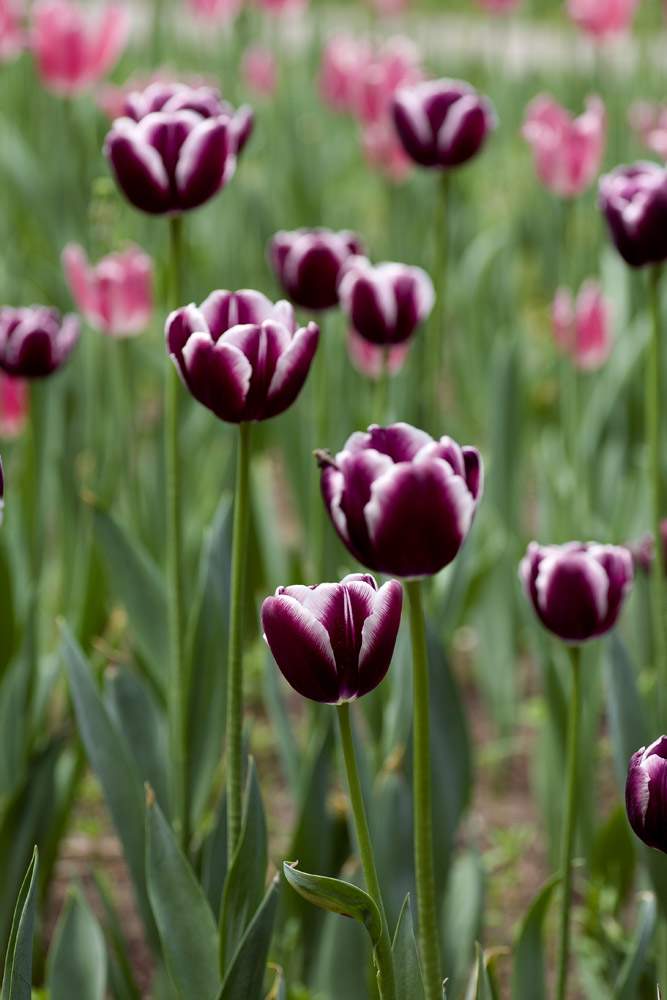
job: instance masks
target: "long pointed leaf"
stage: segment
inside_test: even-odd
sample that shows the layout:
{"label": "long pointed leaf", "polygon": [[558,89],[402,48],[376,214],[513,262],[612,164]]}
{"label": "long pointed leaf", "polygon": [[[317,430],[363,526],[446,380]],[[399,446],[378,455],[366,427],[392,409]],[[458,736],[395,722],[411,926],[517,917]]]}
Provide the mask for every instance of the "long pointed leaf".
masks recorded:
{"label": "long pointed leaf", "polygon": [[86,1000],[104,1000],[107,976],[107,957],[103,933],[92,911],[78,890],[73,890],[58,923],[47,961],[46,977],[50,1000],[71,1000],[76,997]]}
{"label": "long pointed leaf", "polygon": [[421,967],[414,934],[409,895],[407,895],[397,925],[392,946],[396,978],[397,995],[412,1000],[425,1000],[425,989]]}
{"label": "long pointed leaf", "polygon": [[11,930],[2,985],[1,1000],[30,1000],[31,995],[33,945],[35,909],[37,889],[38,863],[37,848],[35,849],[27,872],[20,890]]}
{"label": "long pointed leaf", "polygon": [[267,960],[278,903],[279,887],[279,880],[277,875],[269,887],[263,900],[246,930],[227,972],[222,986],[215,1000],[261,1000]]}
{"label": "long pointed leaf", "polygon": [[543,924],[554,890],[561,880],[557,875],[545,884],[531,904],[521,924],[514,954],[512,978],[512,995],[515,1000],[524,1000],[528,995],[534,1000],[542,1000],[546,995],[546,988],[542,932]]}

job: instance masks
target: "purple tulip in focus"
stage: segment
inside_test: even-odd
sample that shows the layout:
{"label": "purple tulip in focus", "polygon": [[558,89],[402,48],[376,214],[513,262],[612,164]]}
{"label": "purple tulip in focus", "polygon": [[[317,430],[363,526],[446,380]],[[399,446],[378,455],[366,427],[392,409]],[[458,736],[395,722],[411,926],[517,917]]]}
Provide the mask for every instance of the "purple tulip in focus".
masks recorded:
{"label": "purple tulip in focus", "polygon": [[302,229],[291,232],[282,231],[275,234],[270,241],[268,249],[269,260],[278,279],[291,299],[298,305],[311,310],[321,310],[331,308],[338,303],[337,283],[344,263],[353,255],[364,253],[361,237],[350,231],[333,232],[323,227],[311,230]]}
{"label": "purple tulip in focus", "polygon": [[151,258],[135,245],[131,245],[123,253],[113,253],[103,258],[94,266],[90,266],[83,247],[77,244],[68,244],[63,250],[62,261],[66,279],[77,306],[91,326],[113,337],[121,338],[135,335],[145,330],[149,323],[153,307],[151,287],[153,271]]}
{"label": "purple tulip in focus", "polygon": [[415,578],[435,574],[454,559],[467,535],[482,493],[483,473],[481,458],[475,447],[462,448],[448,436],[436,441],[428,434],[405,423],[398,423],[385,428],[373,424],[366,433],[356,432],[347,441],[343,450],[334,456],[326,452],[319,453],[323,497],[334,527],[353,556],[371,569],[406,578]]}
{"label": "purple tulip in focus", "polygon": [[667,736],[663,735],[647,748],[643,747],[632,756],[629,764],[625,796],[628,819],[635,834],[647,845],[667,854]]}
{"label": "purple tulip in focus", "polygon": [[577,645],[606,633],[615,623],[633,580],[633,566],[631,554],[625,547],[592,543],[569,542],[563,545],[542,546],[531,541],[519,568],[519,575],[525,591],[543,625],[554,634],[568,643]]}
{"label": "purple tulip in focus", "polygon": [[304,384],[318,343],[319,329],[314,323],[297,330],[292,307],[285,300],[274,304],[259,292],[245,290],[240,292],[214,291],[198,308],[193,304],[170,313],[165,332],[169,353],[184,383],[194,397],[223,420],[234,423],[263,420],[281,413],[292,404]]}
{"label": "purple tulip in focus", "polygon": [[402,586],[397,580],[391,580],[379,588],[373,577],[365,574],[350,574],[339,583],[323,583],[312,587],[298,586],[279,587],[274,595],[263,602],[261,616],[264,635],[279,668],[289,683],[299,694],[319,702],[334,704],[355,700],[375,688],[385,676],[391,660],[400,623],[402,602]]}
{"label": "purple tulip in focus", "polygon": [[435,298],[432,282],[427,273],[420,268],[387,262],[372,266],[366,257],[353,256],[343,265],[342,274],[338,284],[338,294],[342,310],[358,334],[371,343],[384,346],[399,344],[409,339],[418,327],[430,314]]}
{"label": "purple tulip in focus", "polygon": [[627,166],[620,166],[600,178],[598,203],[607,221],[612,238],[619,252],[629,265],[637,267],[650,263],[659,263],[667,259],[667,169],[651,161],[640,162]]}
{"label": "purple tulip in focus", "polygon": [[394,121],[401,141],[407,153],[419,164],[430,167],[448,168],[461,165],[478,153],[490,132],[495,128],[497,121],[493,106],[487,98],[477,93],[472,86],[464,81],[448,79],[422,82],[412,87],[399,89],[394,97],[393,108]]}
{"label": "purple tulip in focus", "polygon": [[50,375],[66,361],[78,340],[80,329],[79,319],[72,313],[62,318],[57,310],[46,306],[35,306],[27,308],[0,307],[0,367],[10,375],[28,378],[40,378]]}

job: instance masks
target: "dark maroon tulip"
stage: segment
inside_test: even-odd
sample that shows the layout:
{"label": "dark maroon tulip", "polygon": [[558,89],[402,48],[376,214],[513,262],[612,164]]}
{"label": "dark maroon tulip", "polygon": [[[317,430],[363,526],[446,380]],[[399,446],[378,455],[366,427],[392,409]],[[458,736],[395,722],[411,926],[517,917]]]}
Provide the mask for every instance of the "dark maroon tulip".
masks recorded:
{"label": "dark maroon tulip", "polygon": [[653,162],[638,162],[629,166],[620,166],[600,178],[598,204],[606,219],[614,244],[625,261],[635,268],[651,263],[659,263],[667,259],[667,169]]}
{"label": "dark maroon tulip", "polygon": [[310,310],[321,310],[333,307],[338,303],[337,282],[343,265],[351,255],[364,253],[361,238],[352,231],[343,231],[336,233],[324,228],[312,229],[302,229],[291,232],[279,231],[270,241],[268,251],[270,263],[278,279],[291,299],[297,304]]}
{"label": "dark maroon tulip", "polygon": [[418,327],[430,314],[435,297],[431,278],[421,268],[387,262],[372,266],[366,257],[354,256],[344,265],[338,288],[339,299],[342,310],[358,334],[366,340],[374,344],[387,346],[401,343],[409,339]]}
{"label": "dark maroon tulip", "polygon": [[343,450],[333,457],[324,451],[319,453],[323,497],[334,527],[353,556],[370,569],[406,578],[415,578],[435,574],[454,559],[469,531],[482,492],[483,476],[481,457],[475,448],[462,448],[448,436],[436,441],[428,434],[405,423],[398,423],[385,428],[373,425],[366,432],[356,432],[347,441]]}
{"label": "dark maroon tulip", "polygon": [[393,99],[393,115],[397,131],[404,149],[413,160],[422,166],[445,168],[459,166],[477,154],[497,122],[494,109],[488,98],[478,94],[470,84],[460,80],[443,79],[419,83],[414,86],[399,89]]}
{"label": "dark maroon tulip", "polygon": [[667,853],[667,736],[662,735],[647,748],[643,747],[632,756],[629,765],[626,787],[626,808],[629,821],[634,833],[647,845]]}
{"label": "dark maroon tulip", "polygon": [[570,542],[563,545],[542,546],[531,541],[519,568],[519,575],[525,590],[541,622],[549,631],[570,644],[579,644],[604,634],[614,625],[633,580],[632,558],[626,547],[593,543]]}
{"label": "dark maroon tulip", "polygon": [[45,306],[34,306],[27,308],[0,307],[0,367],[10,375],[28,378],[40,378],[50,375],[66,361],[78,340],[80,329],[79,319],[73,314],[67,314],[62,320],[58,310]]}
{"label": "dark maroon tulip", "polygon": [[223,420],[236,423],[266,419],[282,412],[292,404],[304,384],[318,343],[319,329],[314,323],[297,330],[292,307],[285,300],[274,304],[259,292],[246,290],[238,292],[215,291],[198,308],[193,304],[170,313],[165,332],[169,353],[184,383],[194,397]]}
{"label": "dark maroon tulip", "polygon": [[395,579],[379,588],[372,575],[350,574],[339,583],[323,583],[312,587],[300,586],[279,587],[274,596],[266,599],[262,606],[261,616],[264,635],[279,668],[289,683],[299,694],[319,702],[334,704],[355,700],[375,688],[386,674],[392,657],[401,617],[402,587]]}

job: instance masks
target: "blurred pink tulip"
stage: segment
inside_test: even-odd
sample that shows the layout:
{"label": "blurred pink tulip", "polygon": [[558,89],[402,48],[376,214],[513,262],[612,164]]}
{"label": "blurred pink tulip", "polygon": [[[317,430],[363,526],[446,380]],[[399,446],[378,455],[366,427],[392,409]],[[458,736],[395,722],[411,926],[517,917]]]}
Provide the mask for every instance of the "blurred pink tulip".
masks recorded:
{"label": "blurred pink tulip", "polygon": [[549,190],[562,197],[572,198],[586,190],[592,184],[599,172],[604,153],[606,138],[606,115],[603,101],[595,95],[586,99],[584,113],[575,118],[549,94],[540,94],[527,107],[521,132],[532,148],[535,166],[540,182]]}
{"label": "blurred pink tulip", "polygon": [[631,104],[628,113],[628,122],[632,130],[646,148],[660,156],[663,160],[667,162],[667,106],[640,100]]}
{"label": "blurred pink tulip", "polygon": [[520,6],[523,0],[476,0],[479,6],[495,14],[506,14],[510,13]]}
{"label": "blurred pink tulip", "polygon": [[66,279],[75,302],[84,317],[92,327],[111,336],[122,338],[140,333],[148,326],[153,308],[151,285],[152,281],[152,261],[138,246],[131,246],[122,253],[114,253],[105,257],[94,267],[90,267],[85,251],[78,244],[68,244],[63,250],[62,261]]}
{"label": "blurred pink tulip", "polygon": [[12,440],[20,435],[27,421],[29,405],[29,399],[27,381],[19,377],[13,377],[0,370],[0,437],[6,440]]}
{"label": "blurred pink tulip", "polygon": [[16,58],[25,47],[27,40],[26,34],[22,27],[21,18],[23,11],[23,4],[16,0],[0,0],[0,62],[5,62]]}
{"label": "blurred pink tulip", "polygon": [[569,18],[584,31],[601,40],[627,31],[630,27],[640,0],[566,0],[566,8]]}
{"label": "blurred pink tulip", "polygon": [[259,7],[269,14],[280,16],[286,16],[298,13],[303,11],[307,5],[308,0],[254,0],[255,5]]}
{"label": "blurred pink tulip", "polygon": [[358,334],[354,329],[350,328],[347,332],[346,342],[349,356],[354,367],[362,374],[371,379],[376,380],[380,379],[383,373],[383,352],[387,350],[386,361],[388,374],[394,376],[401,370],[408,356],[411,345],[410,341],[405,342],[386,348],[370,342]]}
{"label": "blurred pink tulip", "polygon": [[243,5],[244,0],[187,0],[188,7],[198,15],[204,18],[221,23],[227,23],[233,21],[238,15]]}
{"label": "blurred pink tulip", "polygon": [[419,62],[419,52],[413,41],[401,36],[397,36],[387,40],[361,67],[350,83],[351,103],[351,111],[364,123],[377,122],[390,117],[390,108],[392,99],[398,87],[408,87],[418,83],[423,79],[424,75]]}
{"label": "blurred pink tulip", "polygon": [[329,39],[323,47],[321,67],[319,77],[319,89],[323,102],[332,110],[345,113],[352,113],[358,83],[364,68],[373,60],[373,50],[370,41],[340,34]]}
{"label": "blurred pink tulip", "polygon": [[245,50],[241,64],[241,75],[244,83],[252,92],[269,97],[276,93],[278,78],[278,69],[275,57],[269,48],[261,45],[254,45]]}
{"label": "blurred pink tulip", "polygon": [[107,3],[95,21],[90,20],[86,9],[70,0],[39,0],[32,8],[32,22],[31,41],[42,80],[46,87],[58,93],[72,95],[80,92],[103,77],[117,62],[127,42],[130,25],[127,9],[116,2]]}
{"label": "blurred pink tulip", "polygon": [[362,144],[366,162],[370,169],[380,171],[390,180],[396,183],[404,181],[414,168],[414,163],[405,151],[397,135],[392,120],[388,117],[378,122],[372,122],[362,125]]}
{"label": "blurred pink tulip", "polygon": [[597,370],[607,359],[613,346],[611,326],[611,309],[603,297],[601,287],[596,279],[587,279],[582,285],[574,303],[569,289],[562,287],[557,290],[551,308],[552,325],[555,340],[560,352],[569,354],[578,370]]}
{"label": "blurred pink tulip", "polygon": [[389,16],[402,13],[410,6],[410,0],[367,0],[368,4],[382,16]]}

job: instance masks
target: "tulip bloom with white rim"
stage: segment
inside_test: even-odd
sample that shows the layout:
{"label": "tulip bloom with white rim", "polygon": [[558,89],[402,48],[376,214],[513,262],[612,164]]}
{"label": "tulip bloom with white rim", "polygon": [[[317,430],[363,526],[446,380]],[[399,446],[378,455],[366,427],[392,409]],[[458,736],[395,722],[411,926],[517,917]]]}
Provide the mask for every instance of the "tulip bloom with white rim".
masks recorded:
{"label": "tulip bloom with white rim", "polygon": [[433,285],[427,273],[420,268],[392,262],[384,262],[373,266],[367,258],[353,255],[343,266],[338,285],[338,292],[341,308],[358,334],[371,343],[384,346],[399,344],[409,339],[430,314],[435,300]]}
{"label": "tulip bloom with white rim", "polygon": [[585,102],[585,112],[576,118],[549,94],[540,94],[527,106],[521,131],[523,136],[532,148],[536,172],[541,183],[552,193],[565,198],[573,198],[589,188],[598,175],[604,154],[606,139],[606,114],[603,102],[596,96],[588,97]]}
{"label": "tulip bloom with white rim", "polygon": [[630,266],[637,267],[652,263],[660,263],[667,259],[667,169],[651,161],[640,161],[628,166],[620,166],[600,178],[598,192],[598,205],[606,219],[614,244],[621,255]]}
{"label": "tulip bloom with white rim", "polygon": [[123,253],[113,253],[103,258],[94,266],[90,266],[84,249],[77,244],[68,244],[63,250],[62,261],[66,279],[77,306],[90,326],[113,337],[121,338],[135,335],[145,330],[149,323],[153,309],[152,292],[153,268],[151,258],[138,247],[132,244]]}
{"label": "tulip bloom with white rim", "polygon": [[577,368],[583,371],[592,371],[602,366],[609,356],[613,345],[611,325],[611,307],[605,299],[599,282],[595,279],[588,279],[583,282],[575,301],[569,289],[562,287],[556,291],[551,309],[552,326],[556,343],[560,351],[569,355]]}
{"label": "tulip bloom with white rim", "polygon": [[250,290],[236,292],[214,291],[198,308],[193,304],[170,313],[165,332],[169,354],[184,384],[195,398],[224,421],[239,423],[266,419],[281,413],[291,405],[303,386],[317,347],[319,332],[316,323],[297,329],[292,306],[284,300],[274,304],[261,293]]}
{"label": "tulip bloom with white rim", "polygon": [[363,254],[363,245],[361,239],[356,233],[346,230],[337,233],[325,228],[295,230],[291,232],[281,231],[275,234],[270,241],[268,249],[269,261],[278,279],[291,299],[298,305],[311,310],[322,310],[330,308],[338,304],[338,281],[343,265],[351,256]]}
{"label": "tulip bloom with white rim", "polygon": [[566,7],[567,13],[571,20],[586,33],[601,41],[627,32],[630,28],[640,0],[566,0]]}
{"label": "tulip bloom with white rim", "polygon": [[0,307],[0,368],[10,375],[28,378],[42,378],[51,374],[65,362],[76,345],[80,332],[79,318],[73,314],[68,314],[62,318],[57,309],[39,305],[25,308]]}
{"label": "tulip bloom with white rim", "polygon": [[563,545],[541,545],[532,541],[519,567],[519,575],[526,594],[542,624],[551,632],[567,643],[577,645],[605,634],[615,623],[632,584],[634,575],[632,556],[626,547],[594,543],[569,542]]}
{"label": "tulip bloom with white rim", "polygon": [[117,62],[128,40],[130,29],[129,10],[121,4],[109,3],[103,6],[96,17],[92,17],[86,8],[69,0],[38,0],[31,9],[32,26],[30,36],[40,76],[46,87],[58,93],[71,96],[88,88],[108,73]]}
{"label": "tulip bloom with white rim", "polygon": [[455,558],[470,529],[483,490],[483,468],[479,452],[470,446],[462,448],[448,436],[436,441],[427,433],[403,422],[384,428],[374,425],[366,432],[356,432],[347,441],[342,451],[334,455],[324,452],[317,453],[322,470],[321,483],[323,498],[334,527],[351,554],[370,569],[410,579],[435,574]]}
{"label": "tulip bloom with white rim", "polygon": [[662,735],[649,746],[640,748],[631,758],[629,765],[625,793],[626,809],[630,826],[639,839],[652,848],[667,853],[667,736]]}
{"label": "tulip bloom with white rim", "polygon": [[398,581],[391,580],[379,588],[373,577],[367,574],[350,574],[339,583],[324,583],[314,586],[280,586],[274,595],[263,602],[261,616],[265,639],[279,668],[292,687],[303,696],[322,703],[337,704],[355,700],[375,688],[386,674],[392,657],[401,617],[402,587]]}

